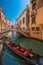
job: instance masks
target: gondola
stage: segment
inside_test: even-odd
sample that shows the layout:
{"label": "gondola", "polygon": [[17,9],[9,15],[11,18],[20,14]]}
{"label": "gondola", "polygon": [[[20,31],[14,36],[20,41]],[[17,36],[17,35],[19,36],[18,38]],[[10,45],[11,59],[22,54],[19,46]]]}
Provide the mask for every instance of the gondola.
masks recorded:
{"label": "gondola", "polygon": [[43,65],[43,57],[33,52],[32,53],[32,49],[29,49],[29,50],[22,47],[18,45],[15,45],[9,42],[8,41],[7,46],[12,52],[13,52],[20,57],[25,60],[25,62],[29,63],[33,65]]}

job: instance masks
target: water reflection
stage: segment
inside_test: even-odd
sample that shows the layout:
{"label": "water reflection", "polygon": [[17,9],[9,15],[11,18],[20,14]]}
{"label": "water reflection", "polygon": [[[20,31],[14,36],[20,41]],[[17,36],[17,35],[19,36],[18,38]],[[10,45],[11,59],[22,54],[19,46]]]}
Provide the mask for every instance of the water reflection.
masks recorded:
{"label": "water reflection", "polygon": [[[22,38],[18,38],[18,41],[15,42],[20,45],[20,44],[26,47],[26,48],[29,48],[28,46],[30,45],[28,43],[30,43],[31,46],[30,46],[30,49],[32,46],[33,50],[35,49],[34,47],[36,46],[39,47],[39,45],[36,45],[36,43],[38,44],[38,43],[41,44],[41,43],[39,43],[40,42],[32,39],[23,38],[23,37]],[[18,56],[14,54],[14,57],[13,54],[12,55],[14,58],[16,57],[18,62],[19,61],[20,62],[20,65],[28,65],[28,64],[25,63],[23,60],[20,59],[20,60]],[[14,32],[12,33],[12,32],[9,32],[8,37],[10,37],[12,39],[13,38],[14,40],[17,40],[16,38],[16,32]],[[35,43],[35,46],[31,44],[32,43],[34,44]],[[41,60],[43,60],[42,57],[41,60],[40,60],[42,63],[43,61],[41,61]],[[42,45],[41,48],[43,48]],[[8,54],[8,56],[11,56]],[[7,48],[7,50],[9,49]],[[37,50],[37,52],[39,51]],[[41,65],[43,65],[43,63]],[[9,52],[10,50],[7,53]],[[35,42],[36,42],[36,43]],[[27,43],[27,44],[26,44]],[[40,50],[39,50],[40,51]],[[6,52],[6,51],[5,51]],[[11,54],[11,53],[10,53]],[[5,54],[4,55],[5,55]],[[7,57],[7,56],[6,56]],[[13,61],[12,61],[13,62]],[[17,65],[18,65],[18,64]],[[30,65],[30,64],[29,65]]]}
{"label": "water reflection", "polygon": [[13,57],[6,48],[3,50],[3,52],[2,63],[2,65],[20,65],[16,58]]}
{"label": "water reflection", "polygon": [[[6,46],[3,51],[2,63],[3,63],[3,65],[28,65],[27,63],[26,64],[25,61],[20,59],[17,55],[10,51]],[[13,32],[13,35],[12,35],[12,32],[9,32],[8,35],[9,38],[13,38],[15,40],[16,39],[16,32]],[[15,58],[17,58],[15,59]],[[6,61],[5,60],[6,60]],[[30,65],[30,64],[29,65]]]}
{"label": "water reflection", "polygon": [[7,36],[10,38],[16,39],[16,32],[9,32]]}

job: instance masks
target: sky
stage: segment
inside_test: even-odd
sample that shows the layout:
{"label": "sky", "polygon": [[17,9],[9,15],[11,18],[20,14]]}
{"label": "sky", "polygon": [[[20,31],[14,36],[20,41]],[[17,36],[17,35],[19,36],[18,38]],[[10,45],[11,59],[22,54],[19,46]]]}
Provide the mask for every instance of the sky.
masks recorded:
{"label": "sky", "polygon": [[0,5],[3,9],[3,10],[5,17],[6,17],[11,20],[11,21],[14,25],[16,22],[16,20],[20,15],[26,7],[27,5],[30,6],[30,0],[0,0]]}

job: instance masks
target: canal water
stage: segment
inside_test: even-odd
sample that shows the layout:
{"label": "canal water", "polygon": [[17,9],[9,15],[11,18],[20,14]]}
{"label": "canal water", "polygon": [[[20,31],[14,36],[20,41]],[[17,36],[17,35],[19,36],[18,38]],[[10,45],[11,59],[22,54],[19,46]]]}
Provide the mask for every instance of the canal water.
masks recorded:
{"label": "canal water", "polygon": [[[5,47],[3,51],[2,60],[2,65],[31,65],[27,63],[22,59],[20,58],[15,54],[6,47]],[[6,60],[6,61],[5,62],[5,60]]]}
{"label": "canal water", "polygon": [[[20,45],[28,49],[32,48],[33,51],[39,53],[40,54],[43,55],[43,41],[35,40],[35,39],[30,39],[30,38],[27,38],[23,36],[20,36],[20,37],[16,38],[16,33],[14,32],[14,34],[12,35],[12,33],[11,32],[7,35],[9,38],[12,38],[16,40],[16,44]],[[2,63],[3,65],[31,65],[26,63],[25,61],[19,58],[17,55],[14,54],[13,52],[10,51],[6,46],[3,51],[3,55],[2,55]],[[12,37],[12,36],[14,36]],[[10,41],[12,41],[10,40]]]}
{"label": "canal water", "polygon": [[10,52],[9,54],[9,51],[5,48],[3,51],[2,61],[2,65],[20,65],[20,64],[15,57],[12,56]]}
{"label": "canal water", "polygon": [[[3,50],[2,59],[2,65],[31,65],[27,63],[22,59],[20,58],[8,49],[6,45]],[[15,39],[13,40],[16,40],[16,35],[15,31],[13,36],[12,38],[12,34],[11,31],[7,36],[7,37]],[[10,39],[9,41],[11,41]]]}

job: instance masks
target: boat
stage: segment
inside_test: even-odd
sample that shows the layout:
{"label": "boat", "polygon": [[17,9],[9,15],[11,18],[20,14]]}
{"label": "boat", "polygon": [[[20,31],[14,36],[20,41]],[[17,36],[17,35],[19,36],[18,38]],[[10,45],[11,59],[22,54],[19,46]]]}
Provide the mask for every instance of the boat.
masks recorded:
{"label": "boat", "polygon": [[32,49],[29,49],[29,50],[22,47],[18,45],[13,44],[9,42],[8,41],[7,46],[8,48],[17,55],[24,60],[26,60],[24,61],[33,65],[43,65],[43,57],[33,52],[32,53]]}

